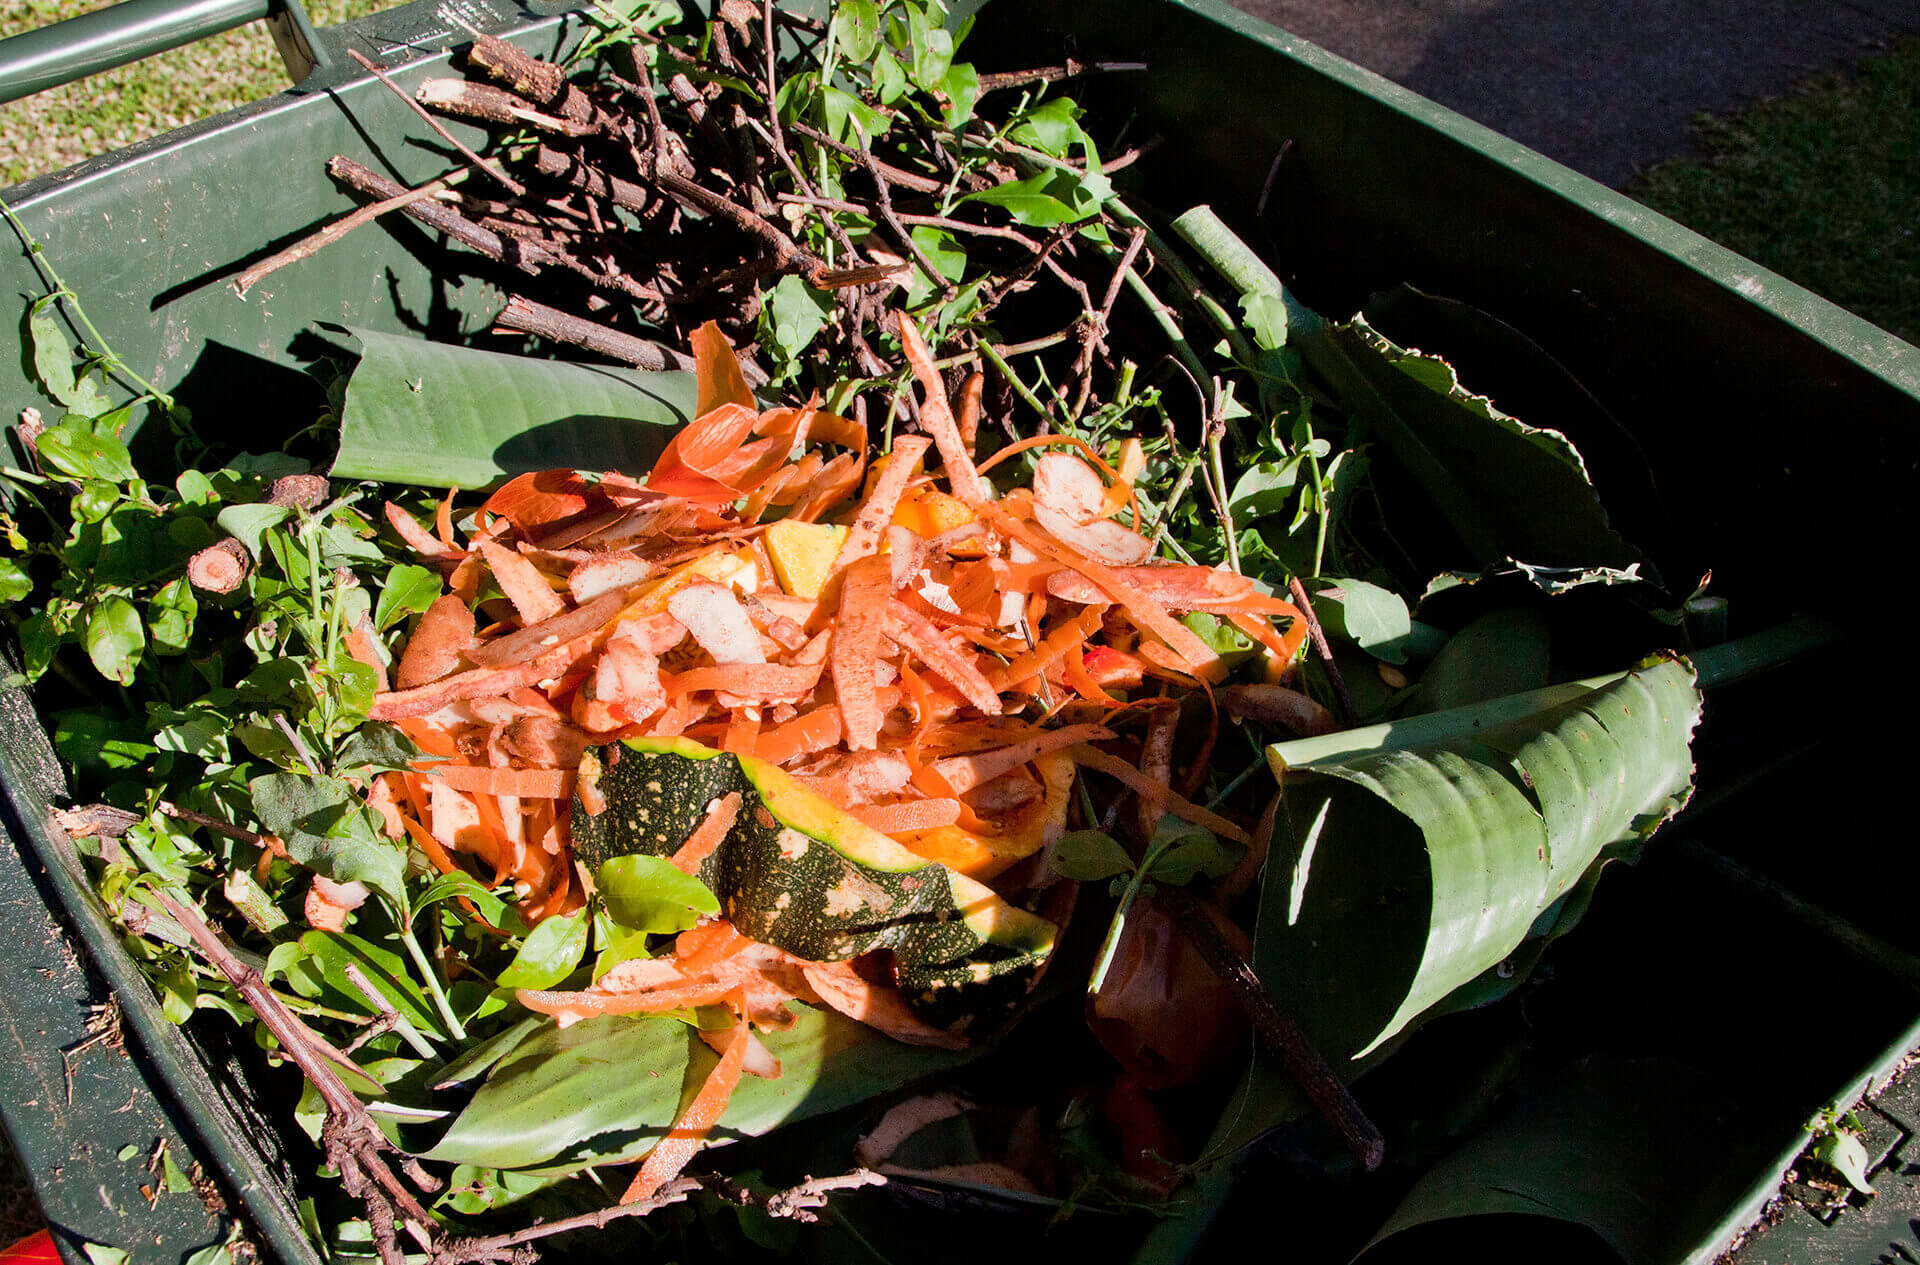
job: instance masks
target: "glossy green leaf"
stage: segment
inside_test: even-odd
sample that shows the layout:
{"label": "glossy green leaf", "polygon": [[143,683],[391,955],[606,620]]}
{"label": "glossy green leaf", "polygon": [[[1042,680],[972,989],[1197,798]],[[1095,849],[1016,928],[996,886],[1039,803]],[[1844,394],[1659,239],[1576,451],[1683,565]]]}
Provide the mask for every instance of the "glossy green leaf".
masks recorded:
{"label": "glossy green leaf", "polygon": [[668,857],[638,853],[612,857],[600,865],[595,874],[595,885],[606,904],[608,914],[617,925],[630,931],[668,934],[693,927],[701,915],[719,914],[721,905],[713,892],[697,877],[682,872]]}
{"label": "glossy green leaf", "polygon": [[[678,1116],[684,1095],[703,1081],[715,1058],[684,1023],[656,1016],[601,1016],[561,1029],[549,1023],[502,1062],[426,1157],[505,1169],[544,1165],[584,1151],[606,1159],[637,1156],[650,1148]],[[715,1144],[765,1133],[781,1125],[897,1091],[912,1081],[957,1066],[975,1056],[973,1051],[950,1052],[905,1045],[835,1013],[797,1005],[798,1019],[790,1030],[762,1034],[762,1041],[782,1064],[782,1075],[773,1081],[744,1076],[710,1140]]]}
{"label": "glossy green leaf", "polygon": [[1010,182],[969,194],[959,200],[998,207],[1008,212],[1015,223],[1035,227],[1048,227],[1080,219],[1082,214],[1049,192],[1055,178],[1050,174],[1043,174],[1018,181]]}
{"label": "glossy green leaf", "polygon": [[347,386],[338,454],[332,472],[336,477],[376,479],[433,487],[484,488],[516,473],[562,467],[645,474],[695,404],[692,374],[602,367],[494,353],[355,329],[362,353]]}
{"label": "glossy green leaf", "polygon": [[1364,1054],[1515,951],[1540,917],[1616,845],[1640,840],[1684,802],[1691,790],[1690,738],[1701,705],[1691,669],[1680,661],[1660,661],[1594,688],[1576,685],[1491,705],[1443,713],[1268,749],[1284,793],[1267,870],[1255,951],[1256,968],[1295,1010],[1324,1051],[1336,1059]]}
{"label": "glossy green leaf", "polygon": [[138,609],[124,598],[113,597],[97,605],[89,616],[83,636],[83,641],[91,661],[102,675],[123,685],[130,683],[145,645],[144,626]]}
{"label": "glossy green leaf", "polygon": [[31,579],[23,567],[11,559],[0,558],[0,602],[12,603],[24,599],[32,592],[33,586]]}
{"label": "glossy green leaf", "polygon": [[543,919],[523,940],[512,963],[497,976],[496,983],[502,987],[536,989],[550,988],[571,973],[584,955],[588,939],[588,914],[584,908],[569,915]]}
{"label": "glossy green leaf", "polygon": [[870,61],[880,46],[881,37],[879,8],[874,0],[842,0],[832,8],[831,31],[841,56],[851,63],[860,64]]}
{"label": "glossy green leaf", "polygon": [[191,584],[184,578],[178,578],[162,586],[149,601],[147,615],[148,635],[157,654],[183,654],[189,649],[191,635],[198,608],[198,602]]}
{"label": "glossy green leaf", "polygon": [[98,432],[88,418],[70,416],[36,436],[35,448],[47,465],[63,474],[76,479],[97,479],[113,483],[124,483],[138,477],[131,456],[125,444],[111,434]]}
{"label": "glossy green leaf", "polygon": [[1344,578],[1319,584],[1313,596],[1314,611],[1330,633],[1389,663],[1404,663],[1407,657],[1407,645],[1411,632],[1411,617],[1404,600],[1390,591],[1367,582]]}
{"label": "glossy green leaf", "polygon": [[350,977],[346,968],[353,965],[374,989],[379,998],[424,1034],[442,1032],[444,1027],[422,988],[413,978],[403,957],[352,933],[316,931],[303,934],[298,942],[329,988],[348,1008],[365,1013],[374,1013],[373,1004]]}
{"label": "glossy green leaf", "polygon": [[413,564],[402,564],[392,568],[387,576],[374,612],[374,622],[376,630],[385,631],[408,615],[425,611],[442,592],[443,586],[439,573]]}

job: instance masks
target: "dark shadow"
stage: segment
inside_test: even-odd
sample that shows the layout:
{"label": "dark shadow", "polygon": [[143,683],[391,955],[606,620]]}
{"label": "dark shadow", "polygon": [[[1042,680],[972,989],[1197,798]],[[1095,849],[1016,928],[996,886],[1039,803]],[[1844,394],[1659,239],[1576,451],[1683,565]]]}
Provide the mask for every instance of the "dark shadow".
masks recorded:
{"label": "dark shadow", "polygon": [[[658,458],[674,428],[617,417],[575,414],[533,428],[497,445],[492,458],[508,474],[566,467],[595,470],[606,469],[637,472],[648,470]],[[683,425],[686,419],[680,417],[674,426]]]}
{"label": "dark shadow", "polygon": [[[193,411],[195,430],[211,444],[244,451],[257,450],[264,437],[277,447],[283,438],[309,424],[326,404],[323,384],[311,375],[258,354],[209,338],[192,364],[178,380],[173,393],[178,402]],[[173,441],[162,423],[144,425],[135,440],[135,460],[145,460],[144,444]]]}

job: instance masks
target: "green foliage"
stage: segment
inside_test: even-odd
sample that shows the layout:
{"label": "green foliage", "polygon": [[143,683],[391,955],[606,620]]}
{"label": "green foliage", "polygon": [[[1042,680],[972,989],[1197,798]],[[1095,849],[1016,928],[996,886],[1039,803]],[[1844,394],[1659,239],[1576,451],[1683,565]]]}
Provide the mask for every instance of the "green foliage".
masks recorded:
{"label": "green foliage", "polygon": [[1920,341],[1920,244],[1912,230],[1920,194],[1920,53],[1920,38],[1908,37],[1847,73],[1819,75],[1791,92],[1724,117],[1701,117],[1695,123],[1700,159],[1675,159],[1642,172],[1627,185],[1627,193],[1655,209],[1910,341]]}

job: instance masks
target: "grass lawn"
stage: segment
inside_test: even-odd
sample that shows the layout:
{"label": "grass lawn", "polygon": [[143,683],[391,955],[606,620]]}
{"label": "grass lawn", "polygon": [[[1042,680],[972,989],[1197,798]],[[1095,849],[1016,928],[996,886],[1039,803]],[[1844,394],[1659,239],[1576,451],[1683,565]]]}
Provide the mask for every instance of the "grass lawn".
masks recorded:
{"label": "grass lawn", "polygon": [[1789,94],[1725,118],[1703,117],[1696,124],[1705,159],[1668,161],[1645,172],[1627,187],[1628,194],[1911,342],[1920,342],[1920,38],[1909,38],[1845,75],[1822,75]]}
{"label": "grass lawn", "polygon": [[[287,77],[264,25],[257,23],[137,63],[0,107],[0,188],[271,94],[287,85]],[[107,6],[104,0],[7,0],[0,4],[0,39]],[[332,25],[393,5],[399,0],[310,0],[305,7],[316,26]]]}

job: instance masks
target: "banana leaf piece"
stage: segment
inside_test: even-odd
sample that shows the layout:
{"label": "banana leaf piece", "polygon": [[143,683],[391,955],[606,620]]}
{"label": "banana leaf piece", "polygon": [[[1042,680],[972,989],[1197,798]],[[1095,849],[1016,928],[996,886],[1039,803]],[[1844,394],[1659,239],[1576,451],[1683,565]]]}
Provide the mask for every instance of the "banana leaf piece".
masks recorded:
{"label": "banana leaf piece", "polygon": [[[1288,743],[1268,750],[1283,790],[1256,938],[1255,967],[1298,1016],[1330,1060],[1365,1056],[1462,986],[1505,963],[1551,909],[1618,845],[1638,842],[1681,807],[1691,793],[1690,737],[1701,710],[1692,667],[1663,659],[1593,689],[1572,686],[1525,695],[1536,710],[1516,717],[1513,699],[1342,735],[1349,750],[1332,752]],[[1401,728],[1420,734],[1418,745],[1400,745],[1392,733]]]}
{"label": "banana leaf piece", "polygon": [[348,382],[333,476],[435,487],[484,488],[519,473],[558,468],[645,474],[675,431],[692,416],[695,394],[694,374],[596,366],[495,353],[352,328],[362,355]]}
{"label": "banana leaf piece", "polygon": [[[678,1117],[684,1099],[701,1085],[716,1059],[689,1026],[669,1017],[616,1015],[591,1018],[564,1029],[549,1022],[502,1061],[426,1157],[494,1169],[543,1168],[560,1171],[636,1157],[650,1149]],[[797,1005],[798,1019],[788,1031],[761,1034],[761,1039],[783,1068],[777,1080],[743,1077],[710,1139],[713,1144],[764,1134],[777,1127],[895,1091],[917,1079],[961,1065],[980,1054],[980,1048],[951,1051],[904,1045],[839,1014]]]}

